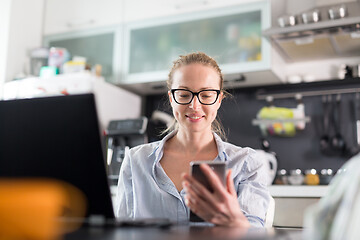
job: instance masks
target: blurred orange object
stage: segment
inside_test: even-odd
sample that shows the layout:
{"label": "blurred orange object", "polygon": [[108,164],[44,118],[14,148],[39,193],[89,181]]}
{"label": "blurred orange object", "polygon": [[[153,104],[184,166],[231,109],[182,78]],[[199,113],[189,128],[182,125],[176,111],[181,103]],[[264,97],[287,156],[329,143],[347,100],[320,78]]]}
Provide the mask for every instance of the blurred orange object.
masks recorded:
{"label": "blurred orange object", "polygon": [[[0,239],[39,239],[37,240],[59,239],[63,234],[76,229],[82,224],[80,220],[85,216],[86,208],[86,202],[83,193],[69,184],[55,180],[45,179],[0,179]],[[69,219],[73,221],[65,221]],[[72,220],[77,219],[77,221]]]}

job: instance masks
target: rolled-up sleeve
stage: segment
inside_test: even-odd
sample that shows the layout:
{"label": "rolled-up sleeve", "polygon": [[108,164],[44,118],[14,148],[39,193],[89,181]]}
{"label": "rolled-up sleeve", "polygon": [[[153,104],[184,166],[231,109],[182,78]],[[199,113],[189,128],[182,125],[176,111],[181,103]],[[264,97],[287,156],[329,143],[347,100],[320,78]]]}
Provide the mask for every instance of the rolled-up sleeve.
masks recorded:
{"label": "rolled-up sleeve", "polygon": [[133,218],[133,201],[132,178],[132,171],[131,166],[130,155],[128,151],[125,155],[120,171],[118,183],[117,192],[115,203],[115,216],[119,218]]}
{"label": "rolled-up sleeve", "polygon": [[267,210],[270,200],[270,194],[267,188],[267,184],[268,174],[267,168],[265,167],[266,161],[261,155],[254,151],[248,155],[239,170],[238,175],[234,179],[237,189],[238,201],[242,210],[250,223],[254,227],[263,227]]}

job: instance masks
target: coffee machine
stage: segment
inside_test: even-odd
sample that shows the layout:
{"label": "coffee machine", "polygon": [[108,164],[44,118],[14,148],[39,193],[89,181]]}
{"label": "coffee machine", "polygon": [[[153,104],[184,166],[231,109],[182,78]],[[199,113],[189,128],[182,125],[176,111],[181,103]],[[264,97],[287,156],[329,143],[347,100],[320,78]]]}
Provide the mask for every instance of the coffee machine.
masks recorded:
{"label": "coffee machine", "polygon": [[127,151],[132,147],[143,144],[148,142],[146,131],[147,127],[148,120],[145,116],[140,118],[134,119],[115,120],[110,122],[108,126],[106,134],[107,138],[107,161],[108,177],[111,185],[116,185],[118,180],[121,165]]}

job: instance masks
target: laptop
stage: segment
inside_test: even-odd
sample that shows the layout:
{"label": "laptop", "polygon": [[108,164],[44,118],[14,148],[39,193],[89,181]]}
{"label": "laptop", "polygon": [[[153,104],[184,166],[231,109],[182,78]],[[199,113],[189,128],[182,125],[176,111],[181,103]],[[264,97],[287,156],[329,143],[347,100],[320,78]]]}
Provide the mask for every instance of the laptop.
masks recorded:
{"label": "laptop", "polygon": [[91,219],[97,219],[95,224],[102,224],[118,226],[166,226],[170,224],[167,219],[141,219],[137,220],[125,219],[119,220],[115,218],[106,169],[105,153],[100,134],[94,95],[90,93],[78,95],[45,97],[37,98],[0,101],[0,177],[44,177],[62,180],[75,186],[84,193],[88,201],[85,222],[91,223]]}

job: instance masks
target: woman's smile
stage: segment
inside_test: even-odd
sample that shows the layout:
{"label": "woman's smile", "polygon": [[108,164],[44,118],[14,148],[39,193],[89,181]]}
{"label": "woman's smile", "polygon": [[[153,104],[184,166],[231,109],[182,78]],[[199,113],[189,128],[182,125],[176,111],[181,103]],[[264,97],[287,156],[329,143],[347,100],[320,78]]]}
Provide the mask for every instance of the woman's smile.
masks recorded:
{"label": "woman's smile", "polygon": [[188,115],[184,115],[192,122],[197,122],[201,120],[201,119],[205,117],[205,115],[194,114],[190,114]]}

